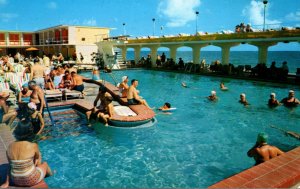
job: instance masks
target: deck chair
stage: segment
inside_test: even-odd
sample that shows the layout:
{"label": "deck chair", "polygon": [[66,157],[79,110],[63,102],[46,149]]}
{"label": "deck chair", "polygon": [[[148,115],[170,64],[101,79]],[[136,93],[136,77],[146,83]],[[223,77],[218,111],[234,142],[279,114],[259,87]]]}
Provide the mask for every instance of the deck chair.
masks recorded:
{"label": "deck chair", "polygon": [[45,90],[45,98],[47,99],[51,99],[49,98],[54,99],[60,99],[58,100],[62,101],[62,97],[63,95],[62,91],[58,90]]}
{"label": "deck chair", "polygon": [[66,88],[63,92],[66,100],[68,100],[68,97],[72,97],[75,98],[73,97],[77,98],[75,97],[80,98],[84,98],[83,93],[79,91],[67,89]]}

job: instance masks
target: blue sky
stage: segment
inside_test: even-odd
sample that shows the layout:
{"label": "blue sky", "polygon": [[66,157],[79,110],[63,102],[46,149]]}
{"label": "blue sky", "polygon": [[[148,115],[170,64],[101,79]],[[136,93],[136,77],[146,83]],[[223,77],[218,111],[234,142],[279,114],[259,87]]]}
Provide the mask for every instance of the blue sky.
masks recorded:
{"label": "blue sky", "polygon": [[[235,25],[242,22],[247,23],[251,23],[254,28],[262,28],[263,20],[263,5],[262,0],[54,0],[50,1],[42,0],[0,0],[0,30],[14,30],[31,31],[45,28],[61,24],[74,25],[84,25],[115,28],[111,31],[111,35],[119,35],[123,34],[123,23],[125,23],[126,34],[134,36],[143,36],[152,35],[153,31],[153,25],[152,18],[155,18],[155,34],[160,35],[161,33],[166,35],[182,33],[194,34],[196,29],[196,16],[195,11],[199,11],[198,22],[198,31],[206,31],[212,33],[223,30],[233,30]],[[283,26],[287,26],[300,27],[300,0],[269,0],[266,11],[266,23],[268,28],[275,28]],[[271,48],[277,50],[300,50],[299,43],[293,43],[288,45],[282,44]],[[251,47],[243,47],[247,49]]]}

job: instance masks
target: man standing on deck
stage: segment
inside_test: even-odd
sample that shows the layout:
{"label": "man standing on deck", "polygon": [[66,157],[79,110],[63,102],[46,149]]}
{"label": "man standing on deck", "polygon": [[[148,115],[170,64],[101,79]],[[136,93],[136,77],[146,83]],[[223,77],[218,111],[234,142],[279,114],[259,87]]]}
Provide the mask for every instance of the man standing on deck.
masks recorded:
{"label": "man standing on deck", "polygon": [[35,81],[30,81],[28,84],[30,90],[32,90],[32,92],[30,96],[30,102],[31,102],[35,103],[37,107],[37,111],[38,111],[43,114],[42,115],[43,117],[44,113],[44,107],[46,107],[45,104],[45,99],[44,95],[45,95],[43,91],[37,84]]}
{"label": "man standing on deck", "polygon": [[84,88],[83,80],[84,78],[82,76],[78,75],[77,74],[75,71],[72,71],[71,74],[74,86],[73,89],[74,90],[81,92],[83,92]]}
{"label": "man standing on deck", "polygon": [[29,81],[34,80],[39,87],[43,90],[45,85],[45,79],[44,81],[45,74],[45,70],[46,70],[44,66],[39,63],[41,62],[37,59],[35,59],[34,62],[34,64],[31,69],[30,79],[31,80]]}
{"label": "man standing on deck", "polygon": [[257,165],[264,162],[269,160],[280,155],[284,153],[284,152],[277,148],[277,147],[269,145],[267,143],[268,136],[264,133],[259,133],[257,137],[257,141],[255,145],[247,152],[247,155],[254,158],[256,162],[255,165]]}

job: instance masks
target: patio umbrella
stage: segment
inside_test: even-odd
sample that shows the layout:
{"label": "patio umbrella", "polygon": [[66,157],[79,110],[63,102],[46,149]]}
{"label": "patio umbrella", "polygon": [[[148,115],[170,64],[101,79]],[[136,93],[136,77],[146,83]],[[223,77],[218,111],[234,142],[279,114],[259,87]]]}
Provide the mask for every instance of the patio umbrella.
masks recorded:
{"label": "patio umbrella", "polygon": [[34,47],[30,47],[25,50],[27,51],[37,51],[40,50]]}

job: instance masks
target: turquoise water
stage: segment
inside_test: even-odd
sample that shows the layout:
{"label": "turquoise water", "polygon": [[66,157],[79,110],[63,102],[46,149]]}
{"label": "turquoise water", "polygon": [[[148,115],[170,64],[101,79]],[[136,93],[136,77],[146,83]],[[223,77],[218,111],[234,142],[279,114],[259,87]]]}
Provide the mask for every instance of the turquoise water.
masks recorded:
{"label": "turquoise water", "polygon": [[[300,48],[299,51],[269,51],[268,54],[267,67],[270,67],[272,61],[276,61],[276,66],[281,68],[283,60],[288,62],[289,72],[294,73],[296,72],[297,68],[300,68]],[[231,51],[230,56],[230,63],[231,63],[236,66],[239,65],[251,65],[253,68],[258,62],[258,52],[256,51]],[[212,62],[216,60],[221,60],[222,58],[221,51],[201,51],[201,60],[206,58],[206,63],[209,64]],[[185,62],[187,62],[193,60],[192,53],[192,51],[177,51],[177,55],[176,62],[178,62],[179,57],[182,57]],[[127,51],[127,59],[130,60],[134,60],[134,51]],[[141,51],[141,56],[147,57],[147,55],[151,52],[149,51]],[[159,56],[160,55],[164,52],[165,52],[166,56],[169,57],[169,51],[158,51]]]}
{"label": "turquoise water", "polygon": [[[79,114],[71,119],[67,119],[69,114],[60,114],[59,120],[66,120],[72,130],[77,121],[81,120],[80,134],[69,134],[63,137],[56,137],[39,143],[44,158],[57,173],[46,180],[50,187],[72,188],[76,187],[91,188],[95,187],[124,188],[167,188],[171,187],[182,188],[203,188],[250,167],[254,164],[254,160],[247,157],[246,153],[248,149],[252,147],[256,140],[257,133],[266,132],[269,136],[269,143],[277,146],[286,152],[300,145],[300,141],[290,137],[285,136],[282,132],[270,127],[272,125],[300,133],[300,107],[293,109],[289,109],[282,106],[274,109],[269,109],[266,104],[270,93],[275,91],[278,99],[284,98],[292,87],[299,98],[300,92],[300,87],[267,83],[191,75],[139,70],[137,71],[122,71],[114,72],[115,77],[120,80],[123,75],[128,75],[130,79],[137,78],[140,82],[138,88],[151,107],[158,107],[167,101],[178,109],[170,115],[161,113],[156,110],[158,123],[152,127],[146,128],[124,129],[99,126],[94,131],[86,130],[84,118]],[[216,90],[220,101],[213,103],[204,98],[209,95],[211,90]],[[246,93],[250,106],[245,107],[238,103],[239,96],[242,92]],[[222,80],[230,90],[225,92],[219,90],[219,84]],[[189,88],[182,88],[180,82],[186,81]]]}

